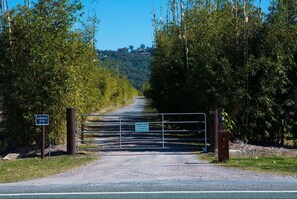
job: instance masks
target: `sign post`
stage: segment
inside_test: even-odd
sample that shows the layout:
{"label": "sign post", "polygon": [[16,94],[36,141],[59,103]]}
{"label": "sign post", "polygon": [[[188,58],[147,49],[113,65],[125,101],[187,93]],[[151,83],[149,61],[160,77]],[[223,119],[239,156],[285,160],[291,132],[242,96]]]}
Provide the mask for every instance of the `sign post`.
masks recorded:
{"label": "sign post", "polygon": [[45,126],[48,126],[49,124],[49,115],[47,114],[38,114],[36,115],[35,116],[35,124],[38,126],[42,126],[42,130],[41,145],[41,159],[43,159],[45,155],[44,153],[45,149]]}

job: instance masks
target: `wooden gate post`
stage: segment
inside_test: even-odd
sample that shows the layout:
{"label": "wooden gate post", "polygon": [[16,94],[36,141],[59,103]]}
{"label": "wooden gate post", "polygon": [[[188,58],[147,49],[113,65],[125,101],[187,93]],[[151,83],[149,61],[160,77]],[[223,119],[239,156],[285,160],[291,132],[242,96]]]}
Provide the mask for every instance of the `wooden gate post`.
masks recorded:
{"label": "wooden gate post", "polygon": [[76,118],[75,109],[73,108],[67,108],[66,111],[67,129],[67,154],[71,155],[75,155],[76,151],[76,145],[75,141],[76,133]]}
{"label": "wooden gate post", "polygon": [[215,111],[210,111],[209,127],[210,133],[209,137],[210,141],[210,151],[216,153],[217,153],[218,147],[218,109],[215,109]]}

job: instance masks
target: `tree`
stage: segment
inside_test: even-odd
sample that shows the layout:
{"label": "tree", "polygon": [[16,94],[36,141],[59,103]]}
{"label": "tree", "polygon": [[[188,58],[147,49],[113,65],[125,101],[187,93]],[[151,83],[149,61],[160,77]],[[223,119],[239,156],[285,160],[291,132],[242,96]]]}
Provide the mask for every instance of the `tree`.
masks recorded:
{"label": "tree", "polygon": [[140,47],[141,50],[145,50],[145,45],[143,44],[141,44]]}
{"label": "tree", "polygon": [[167,23],[160,23],[155,35],[156,48],[154,52],[152,65],[151,88],[150,94],[157,109],[162,112],[207,112],[217,107],[224,107],[236,124],[236,128],[234,128],[233,137],[258,142],[284,143],[284,136],[292,133],[293,119],[294,110],[292,104],[292,93],[297,84],[296,65],[296,41],[297,37],[296,20],[296,1],[288,0],[280,0],[272,4],[271,11],[265,20],[261,20],[262,13],[248,1],[239,2],[235,0],[232,5],[227,1],[185,1],[186,7],[183,11],[181,21],[177,15],[179,1],[170,1],[169,9],[173,9],[172,16],[167,16]]}
{"label": "tree", "polygon": [[[38,143],[40,130],[34,125],[34,115],[38,113],[46,113],[50,115],[50,125],[46,133],[54,143],[65,142],[65,107],[75,107],[78,114],[99,110],[105,106],[123,103],[119,98],[126,99],[137,94],[127,81],[123,80],[113,73],[100,67],[98,61],[94,60],[97,56],[94,46],[94,38],[95,24],[91,23],[85,25],[83,29],[77,30],[73,29],[74,24],[78,22],[81,14],[82,5],[80,1],[60,0],[44,0],[36,2],[31,8],[22,5],[10,12],[12,33],[5,28],[0,34],[1,45],[0,50],[0,75],[1,83],[0,88],[3,92],[3,109],[8,135],[5,139],[8,144],[18,146],[27,145]],[[108,87],[116,82],[124,86],[103,90],[104,86]],[[12,45],[8,38],[12,40]],[[110,76],[111,80],[106,78]]]}
{"label": "tree", "polygon": [[133,51],[134,47],[133,45],[129,45],[129,48],[130,52]]}
{"label": "tree", "polygon": [[[151,70],[151,58],[152,52],[151,48],[146,48],[150,50],[145,53],[145,54],[141,52],[137,51],[120,50],[114,51],[108,51],[106,50],[102,51],[98,50],[99,58],[101,62],[103,67],[108,68],[110,68],[117,71],[118,72],[122,75],[127,77],[129,82],[137,89],[141,89],[142,85],[149,80],[149,78]],[[121,49],[125,49],[127,48],[123,48]]]}

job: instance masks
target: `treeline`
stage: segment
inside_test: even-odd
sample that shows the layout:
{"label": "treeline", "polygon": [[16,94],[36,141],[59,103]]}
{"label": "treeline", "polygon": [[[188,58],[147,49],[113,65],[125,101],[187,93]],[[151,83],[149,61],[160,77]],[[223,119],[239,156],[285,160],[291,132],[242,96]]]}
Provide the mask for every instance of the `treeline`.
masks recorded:
{"label": "treeline", "polygon": [[[100,67],[94,45],[94,35],[96,23],[95,17],[82,22],[82,3],[78,1],[62,0],[42,0],[35,3],[29,8],[25,6],[19,6],[2,17],[2,26],[0,32],[0,88],[3,94],[3,114],[6,131],[0,131],[1,148],[9,146],[20,146],[38,143],[40,139],[40,129],[35,126],[35,114],[42,113],[50,114],[50,123],[46,131],[52,143],[65,142],[66,131],[65,110],[68,106],[76,108],[77,114],[94,112],[108,106],[122,104],[138,93],[128,82],[125,77],[120,77],[113,71]],[[73,27],[83,27],[78,30]]]}
{"label": "treeline", "polygon": [[135,50],[132,45],[127,48],[121,48],[115,51],[109,50],[97,50],[99,58],[103,67],[110,68],[114,69],[116,71],[120,74],[127,77],[129,81],[133,86],[140,91],[144,83],[148,82],[151,72],[151,66],[150,66],[152,58],[152,53],[153,49],[150,47],[146,47],[143,44]]}
{"label": "treeline", "polygon": [[294,135],[297,139],[297,131],[294,125],[294,111],[293,92],[297,87],[297,0],[273,0],[269,9],[269,13],[265,14],[249,0],[240,1],[220,0],[215,1],[197,0],[186,1],[171,0],[169,3],[168,14],[163,21],[155,20],[156,29],[155,38],[156,47],[153,58],[152,66],[151,89],[148,94],[153,100],[154,104],[160,112],[207,112],[221,106],[228,116],[227,125],[233,127],[232,134],[233,138],[256,142],[284,143],[284,137]]}

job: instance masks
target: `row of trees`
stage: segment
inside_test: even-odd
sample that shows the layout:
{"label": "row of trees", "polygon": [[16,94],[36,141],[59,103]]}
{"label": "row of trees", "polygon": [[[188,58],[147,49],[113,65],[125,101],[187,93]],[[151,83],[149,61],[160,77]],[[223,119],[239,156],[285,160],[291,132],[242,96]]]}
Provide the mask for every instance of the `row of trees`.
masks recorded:
{"label": "row of trees", "polygon": [[130,82],[135,88],[140,89],[144,83],[148,81],[151,71],[151,54],[153,49],[148,47],[147,48],[142,44],[137,50],[133,50],[133,46],[130,46],[130,48],[121,48],[116,51],[108,50],[98,50],[99,57],[102,66],[108,68],[112,68],[117,71],[121,74],[127,77]]}
{"label": "row of trees", "polygon": [[[81,21],[83,6],[79,0],[72,1],[68,0],[42,0],[35,3],[31,8],[20,6],[8,13],[3,18],[0,34],[0,89],[3,93],[3,115],[7,133],[2,132],[0,136],[2,145],[28,145],[38,141],[40,130],[34,125],[34,115],[38,113],[46,113],[50,115],[50,125],[47,130],[51,141],[55,143],[64,142],[65,138],[65,107],[75,107],[78,114],[96,111],[108,106],[121,104],[136,95],[137,91],[130,85],[125,77],[120,77],[113,71],[100,67],[94,47],[94,36],[96,19]],[[78,30],[74,27],[83,27]]]}
{"label": "row of trees", "polygon": [[253,141],[265,141],[275,143],[283,143],[285,134],[297,134],[294,124],[294,113],[293,91],[297,86],[297,0],[276,0],[272,1],[268,14],[266,15],[250,1],[226,0],[209,1],[203,0],[170,0],[166,21],[155,21],[156,28],[155,39],[155,48],[152,66],[151,89],[149,94],[158,110],[162,112],[189,112],[200,111],[207,112],[217,107],[223,107],[226,112],[235,123],[233,133],[234,138]]}

